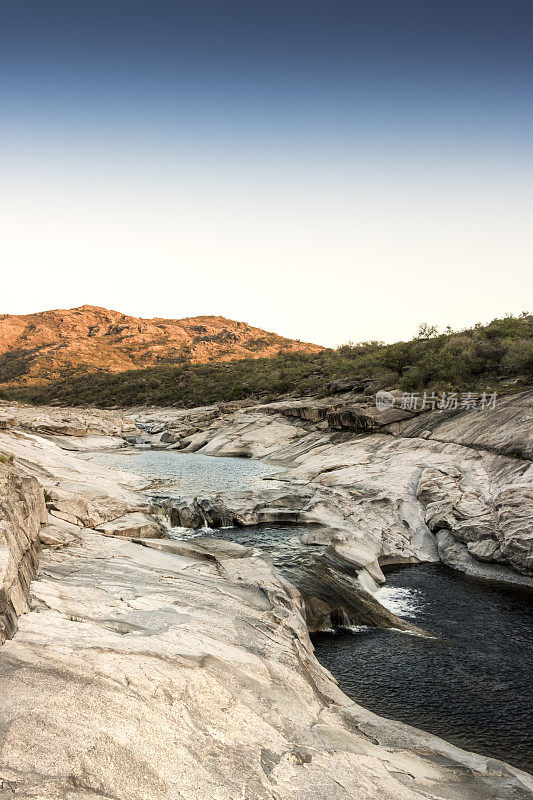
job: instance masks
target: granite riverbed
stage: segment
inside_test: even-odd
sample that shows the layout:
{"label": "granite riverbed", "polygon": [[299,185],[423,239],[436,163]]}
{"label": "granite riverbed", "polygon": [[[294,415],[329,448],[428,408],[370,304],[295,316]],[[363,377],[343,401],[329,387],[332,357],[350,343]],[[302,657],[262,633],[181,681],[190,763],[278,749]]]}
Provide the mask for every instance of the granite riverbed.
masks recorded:
{"label": "granite riverbed", "polygon": [[[379,601],[404,619],[428,632],[427,638],[389,629],[364,627],[316,634],[313,638],[317,659],[334,674],[344,692],[357,702],[386,717],[403,721],[438,735],[462,747],[507,761],[523,769],[533,770],[531,733],[530,666],[533,661],[529,596],[521,592],[486,587],[435,563],[389,570],[386,585],[377,591]],[[91,453],[91,461],[144,476],[150,481],[163,481],[167,492],[176,496],[252,488],[280,469],[260,461],[153,450]],[[197,530],[170,529],[172,538],[196,538],[203,536],[224,539],[259,549],[288,579],[295,560],[305,558],[310,548],[299,541],[310,526],[266,525],[256,527]]]}

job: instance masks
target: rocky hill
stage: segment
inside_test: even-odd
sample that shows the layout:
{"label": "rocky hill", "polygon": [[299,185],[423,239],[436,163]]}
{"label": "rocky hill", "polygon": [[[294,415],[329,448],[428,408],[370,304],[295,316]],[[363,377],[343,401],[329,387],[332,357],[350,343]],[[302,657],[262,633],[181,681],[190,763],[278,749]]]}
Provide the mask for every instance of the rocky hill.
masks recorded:
{"label": "rocky hill", "polygon": [[[354,403],[362,402],[362,395],[372,398],[379,389],[398,389],[402,392],[490,393],[507,394],[533,387],[533,316],[526,313],[516,317],[509,316],[464,330],[428,336],[419,335],[409,341],[390,344],[371,342],[342,346],[334,350],[279,339],[272,334],[264,334],[279,344],[248,351],[248,358],[237,354],[256,346],[261,337],[245,340],[249,326],[217,318],[197,318],[171,324],[196,329],[220,323],[228,333],[218,334],[203,333],[193,336],[195,351],[190,354],[192,360],[207,356],[209,363],[165,363],[156,345],[143,344],[146,359],[162,359],[155,367],[121,369],[116,359],[117,345],[108,344],[120,334],[101,335],[94,340],[96,362],[101,368],[96,373],[94,363],[83,366],[79,351],[84,342],[91,344],[91,338],[50,348],[55,359],[74,345],[78,359],[77,373],[39,383],[30,371],[20,367],[17,374],[25,377],[14,380],[17,352],[13,350],[3,362],[12,368],[9,387],[5,367],[3,379],[0,367],[0,397],[39,404],[94,405],[105,407],[145,405],[195,407],[208,404],[250,399],[268,402],[287,396],[311,397],[352,391]],[[243,337],[225,348],[217,341],[233,332]],[[36,363],[43,368],[46,348],[40,348]],[[155,327],[172,326],[169,322],[153,320],[149,324]],[[170,342],[162,340],[168,351]],[[126,347],[128,339],[124,338],[122,348]]]}
{"label": "rocky hill", "polygon": [[37,384],[102,370],[113,373],[169,364],[202,363],[268,357],[287,351],[311,353],[319,353],[323,347],[285,338],[241,322],[213,316],[201,316],[175,320],[137,318],[103,308],[85,305],[75,309],[47,311],[28,315],[0,315],[0,384]]}

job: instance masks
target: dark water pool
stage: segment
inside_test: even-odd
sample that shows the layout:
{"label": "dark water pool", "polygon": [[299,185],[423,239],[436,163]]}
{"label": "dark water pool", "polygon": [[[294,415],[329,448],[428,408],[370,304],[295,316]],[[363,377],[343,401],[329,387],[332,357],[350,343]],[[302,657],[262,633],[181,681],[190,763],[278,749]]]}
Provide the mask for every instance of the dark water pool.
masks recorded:
{"label": "dark water pool", "polygon": [[[378,599],[393,611],[429,633],[428,638],[391,630],[368,628],[313,635],[316,657],[336,677],[345,693],[360,704],[386,717],[402,721],[436,734],[461,747],[507,761],[533,772],[533,717],[531,700],[533,653],[531,596],[480,586],[440,565],[418,565],[388,573],[386,585],[377,592]],[[237,528],[200,531],[200,535],[226,539],[259,549],[273,561],[287,579],[291,580],[291,567],[311,556],[314,549],[300,543],[300,537],[310,528],[302,526],[263,526],[255,528]],[[187,539],[191,534],[180,530],[176,536]]]}
{"label": "dark water pool", "polygon": [[482,587],[440,565],[421,565],[397,570],[387,575],[387,585],[377,595],[395,611],[437,637],[424,638],[403,633],[376,629],[313,635],[316,656],[337,678],[342,689],[355,701],[381,715],[402,721],[436,734],[461,747],[504,760],[524,769],[533,770],[532,668],[533,664],[532,613],[531,598],[521,593]]}
{"label": "dark water pool", "polygon": [[[386,585],[378,591],[378,600],[428,632],[435,638],[423,638],[389,630],[371,629],[314,635],[316,658],[335,675],[344,691],[358,703],[386,717],[400,720],[438,735],[466,749],[476,751],[533,771],[532,667],[533,655],[531,597],[522,593],[493,589],[477,584],[440,565],[423,565],[390,571]],[[261,477],[280,470],[260,462],[235,458],[222,458],[163,451],[97,453],[90,457],[101,464],[166,482],[177,495],[200,495],[261,485]],[[256,528],[215,529],[200,533],[259,548],[290,578],[291,564],[311,556],[311,547],[300,544],[300,536],[310,529],[300,526],[264,526]],[[185,538],[199,534],[176,529],[174,535]]]}

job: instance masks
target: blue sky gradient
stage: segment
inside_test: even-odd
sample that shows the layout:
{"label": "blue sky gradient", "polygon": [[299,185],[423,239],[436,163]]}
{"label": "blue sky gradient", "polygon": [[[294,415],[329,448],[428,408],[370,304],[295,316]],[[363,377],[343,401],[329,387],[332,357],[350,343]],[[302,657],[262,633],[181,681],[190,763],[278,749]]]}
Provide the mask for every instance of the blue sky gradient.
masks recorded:
{"label": "blue sky gradient", "polygon": [[[5,178],[0,256],[8,275],[30,272],[33,291],[7,286],[0,313],[20,313],[87,302],[145,316],[180,316],[219,312],[297,337],[334,345],[348,339],[395,339],[410,336],[422,319],[460,326],[527,306],[531,260],[530,236],[533,97],[533,5],[525,2],[357,2],[227,2],[223,0],[82,3],[29,0],[0,5],[0,165]],[[336,309],[332,297],[325,308],[322,280],[333,281],[344,287]],[[143,262],[154,284],[139,285]],[[379,300],[371,277],[379,275]]]}

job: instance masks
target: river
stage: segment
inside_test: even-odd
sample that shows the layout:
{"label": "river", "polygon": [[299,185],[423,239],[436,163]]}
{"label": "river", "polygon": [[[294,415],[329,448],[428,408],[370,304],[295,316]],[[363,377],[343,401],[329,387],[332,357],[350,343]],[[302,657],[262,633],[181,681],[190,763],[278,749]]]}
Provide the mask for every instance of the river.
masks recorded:
{"label": "river", "polygon": [[[383,604],[430,634],[426,637],[386,629],[366,628],[312,636],[317,658],[335,676],[344,692],[358,703],[386,717],[396,719],[434,733],[463,748],[507,761],[519,767],[533,771],[531,668],[533,661],[533,641],[531,635],[531,598],[522,592],[491,588],[475,583],[441,565],[423,565],[399,568],[387,573],[387,583],[376,595]],[[258,487],[264,477],[281,470],[258,461],[236,458],[221,458],[167,451],[148,450],[135,452],[117,451],[92,454],[91,459],[103,465],[164,481],[165,492],[178,496],[199,495]],[[208,535],[258,548],[282,570],[290,570],[290,564],[308,549],[300,541],[304,526],[269,526],[249,528],[211,529]],[[173,535],[186,539],[202,532],[177,529]]]}

